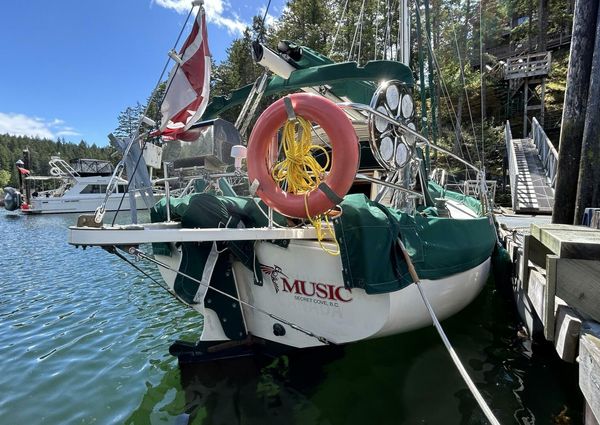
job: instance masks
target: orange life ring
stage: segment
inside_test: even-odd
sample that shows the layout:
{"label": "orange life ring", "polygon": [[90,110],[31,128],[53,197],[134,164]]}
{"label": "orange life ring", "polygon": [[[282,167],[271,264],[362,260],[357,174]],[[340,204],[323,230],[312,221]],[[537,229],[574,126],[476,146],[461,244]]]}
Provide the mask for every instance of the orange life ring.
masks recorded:
{"label": "orange life ring", "polygon": [[272,178],[268,151],[273,139],[288,118],[284,99],[279,99],[262,113],[252,131],[248,145],[247,157],[248,175],[251,185],[256,179],[259,183],[256,193],[267,205],[284,215],[292,217],[307,218],[307,209],[310,216],[313,217],[330,209],[340,202],[343,197],[349,190],[354,180],[359,161],[358,138],[349,118],[335,103],[323,97],[305,93],[289,94],[294,113],[321,126],[329,138],[332,148],[332,158],[330,171],[322,183],[308,194],[307,208],[305,204],[305,195],[293,194],[283,191]]}

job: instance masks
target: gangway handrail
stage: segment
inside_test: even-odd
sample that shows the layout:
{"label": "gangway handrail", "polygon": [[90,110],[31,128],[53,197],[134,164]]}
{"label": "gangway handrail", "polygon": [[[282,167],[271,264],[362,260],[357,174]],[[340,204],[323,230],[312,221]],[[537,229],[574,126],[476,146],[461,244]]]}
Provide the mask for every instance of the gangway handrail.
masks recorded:
{"label": "gangway handrail", "polygon": [[556,179],[558,164],[558,152],[535,117],[532,119],[532,139],[538,151],[538,153],[543,165],[545,173],[550,182],[550,186],[554,188]]}
{"label": "gangway handrail", "polygon": [[505,141],[509,165],[509,172],[511,195],[512,205],[513,211],[516,210],[517,204],[517,185],[519,173],[518,168],[516,156],[512,136],[512,134],[509,121],[506,121],[505,130]]}

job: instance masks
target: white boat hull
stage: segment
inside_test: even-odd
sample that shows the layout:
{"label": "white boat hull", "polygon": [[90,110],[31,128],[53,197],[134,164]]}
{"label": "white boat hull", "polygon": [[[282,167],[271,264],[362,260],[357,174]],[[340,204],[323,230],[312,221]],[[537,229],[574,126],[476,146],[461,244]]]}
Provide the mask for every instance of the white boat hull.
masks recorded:
{"label": "white boat hull", "polygon": [[[27,209],[20,210],[26,214],[41,214],[64,213],[73,213],[94,212],[104,199],[104,193],[99,196],[86,196],[86,195],[63,197],[33,198]],[[129,195],[126,194],[123,199],[123,194],[114,194],[109,197],[106,206],[106,211],[127,210],[130,208]],[[136,208],[146,208],[140,195],[136,196]]]}
{"label": "white boat hull", "polygon": [[[258,260],[268,270],[276,267],[280,271],[263,273],[263,286],[255,285],[253,274],[262,272],[249,270],[237,261],[233,266],[234,276],[240,298],[244,302],[270,313],[315,334],[339,344],[405,332],[431,325],[431,319],[415,284],[391,293],[368,295],[364,290],[355,288],[350,290],[344,288],[340,257],[326,254],[316,241],[292,240],[286,249],[267,242],[256,242],[255,249]],[[443,320],[464,308],[479,294],[488,277],[490,266],[490,258],[481,264],[469,270],[437,280],[422,280],[424,291],[439,319]],[[260,311],[247,306],[242,306],[246,330],[253,335],[282,344],[299,348],[323,345],[317,339],[283,324],[286,334],[274,336],[273,327],[278,321]],[[213,310],[204,307],[204,302],[192,306],[205,317],[201,341],[227,340],[219,318]],[[178,270],[181,259],[180,253],[175,248],[172,257],[157,256],[157,259]],[[172,292],[176,273],[160,267],[163,277]]]}

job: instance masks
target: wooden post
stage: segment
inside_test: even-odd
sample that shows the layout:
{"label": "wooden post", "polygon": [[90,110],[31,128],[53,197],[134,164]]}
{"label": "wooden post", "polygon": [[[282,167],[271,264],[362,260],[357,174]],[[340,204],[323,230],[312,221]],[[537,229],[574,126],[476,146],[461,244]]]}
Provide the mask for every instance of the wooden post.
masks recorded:
{"label": "wooden post", "polygon": [[[23,153],[24,168],[31,171],[32,167],[31,156],[31,154],[27,146],[27,148],[23,149],[22,153]],[[30,181],[25,180],[24,183],[25,196],[26,200],[27,203],[31,203],[31,185]]]}
{"label": "wooden post", "polygon": [[566,89],[563,111],[559,151],[559,160],[555,192],[555,199],[552,219],[553,223],[573,224],[574,220],[576,193],[573,189],[577,186],[581,153],[581,141],[583,134],[591,68],[592,54],[594,47],[598,9],[598,0],[576,0],[573,22],[573,29]]}
{"label": "wooden post", "polygon": [[600,396],[598,377],[600,370],[600,325],[593,322],[585,322],[582,326],[582,333],[580,338],[579,355],[579,385],[586,401],[586,410],[590,410],[591,416],[586,411],[586,424],[598,423],[598,419],[600,419]]}
{"label": "wooden post", "polygon": [[[575,215],[575,223],[580,224],[586,207],[600,207],[600,140],[598,137],[600,130],[600,26],[597,24],[596,31],[595,47],[592,61],[590,82],[582,144],[579,178],[576,202]],[[596,22],[600,24],[600,17],[599,15]]]}
{"label": "wooden post", "polygon": [[547,51],[547,40],[546,38],[548,22],[548,12],[549,0],[539,0],[538,11],[538,42],[537,51],[542,52]]}

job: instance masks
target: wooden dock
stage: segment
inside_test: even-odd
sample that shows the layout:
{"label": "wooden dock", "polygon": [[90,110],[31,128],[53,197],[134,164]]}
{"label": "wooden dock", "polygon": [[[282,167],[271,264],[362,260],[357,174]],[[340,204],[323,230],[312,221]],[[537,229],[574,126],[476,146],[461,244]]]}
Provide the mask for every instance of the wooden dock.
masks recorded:
{"label": "wooden dock", "polygon": [[579,362],[579,385],[586,401],[585,425],[598,424],[600,417],[600,231],[589,227],[553,224],[531,224],[529,232],[524,234],[505,228],[501,233],[514,266],[512,285],[518,310],[532,336],[538,336],[552,342],[560,358],[568,362]]}

